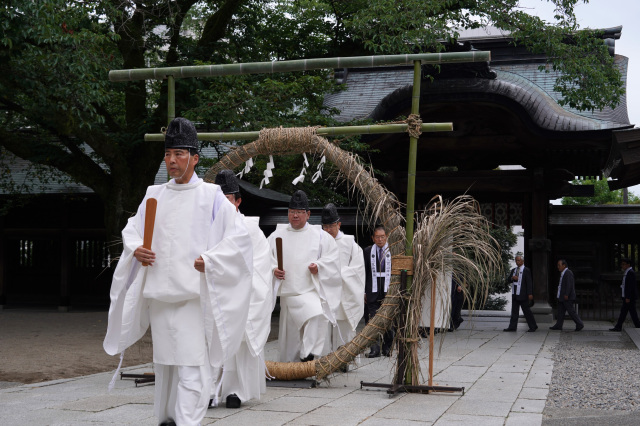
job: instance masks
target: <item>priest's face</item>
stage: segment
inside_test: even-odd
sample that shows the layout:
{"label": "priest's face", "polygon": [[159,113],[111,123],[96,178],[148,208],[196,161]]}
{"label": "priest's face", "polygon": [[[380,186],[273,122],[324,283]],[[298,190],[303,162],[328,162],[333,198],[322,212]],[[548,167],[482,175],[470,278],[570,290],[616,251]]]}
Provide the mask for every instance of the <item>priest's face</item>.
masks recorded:
{"label": "priest's face", "polygon": [[336,238],[340,229],[341,223],[342,222],[335,222],[337,223],[329,224],[323,224],[322,226],[323,230],[330,234],[333,238]]}
{"label": "priest's face", "polygon": [[290,209],[288,211],[288,219],[290,224],[292,228],[296,230],[301,229],[305,226],[310,216],[310,210]]}
{"label": "priest's face", "polygon": [[225,194],[225,197],[236,207],[236,211],[240,210],[239,209],[239,206],[242,200],[241,198],[236,198],[235,194]]}
{"label": "priest's face", "polygon": [[380,229],[376,229],[372,238],[374,242],[377,247],[382,248],[386,244],[387,240],[386,232],[384,230]]}
{"label": "priest's face", "polygon": [[195,167],[198,162],[199,158],[198,154],[191,155],[188,149],[178,148],[169,148],[165,150],[165,163],[169,176],[175,179],[176,183],[188,183],[192,177]]}

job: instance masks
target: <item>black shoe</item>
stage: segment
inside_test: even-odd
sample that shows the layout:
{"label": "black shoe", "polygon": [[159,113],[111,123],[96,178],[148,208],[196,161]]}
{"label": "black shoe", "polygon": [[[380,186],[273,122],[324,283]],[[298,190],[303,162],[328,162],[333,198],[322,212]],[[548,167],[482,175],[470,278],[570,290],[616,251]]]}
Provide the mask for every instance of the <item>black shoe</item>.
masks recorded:
{"label": "black shoe", "polygon": [[577,325],[575,329],[575,331],[579,331],[583,329],[584,327],[584,325]]}
{"label": "black shoe", "polygon": [[535,332],[538,328],[538,326],[533,327],[535,328],[531,328],[527,331],[530,332]]}
{"label": "black shoe", "polygon": [[386,357],[390,357],[390,350],[386,349],[387,350],[383,349],[382,351],[382,355]]}
{"label": "black shoe", "polygon": [[226,398],[226,408],[240,408],[241,404],[241,401],[239,397],[234,393],[235,394],[228,395]]}
{"label": "black shoe", "polygon": [[160,426],[176,426],[176,422],[170,419],[160,423]]}
{"label": "black shoe", "polygon": [[513,332],[517,331],[517,329],[511,328],[506,328],[502,331],[507,332]]}
{"label": "black shoe", "polygon": [[313,361],[314,360],[314,356],[313,354],[309,354],[308,356],[304,358],[300,358],[300,361],[303,362]]}
{"label": "black shoe", "polygon": [[556,330],[561,331],[562,329],[556,326],[549,327],[550,330]]}
{"label": "black shoe", "polygon": [[615,327],[610,329],[609,330],[609,331],[616,332],[620,332],[623,330],[620,328]]}
{"label": "black shoe", "polygon": [[461,318],[457,321],[457,322],[455,326],[453,327],[456,329],[458,329],[463,321],[465,320]]}
{"label": "black shoe", "polygon": [[375,358],[380,357],[380,350],[378,349],[373,349],[366,355],[368,359],[369,358]]}

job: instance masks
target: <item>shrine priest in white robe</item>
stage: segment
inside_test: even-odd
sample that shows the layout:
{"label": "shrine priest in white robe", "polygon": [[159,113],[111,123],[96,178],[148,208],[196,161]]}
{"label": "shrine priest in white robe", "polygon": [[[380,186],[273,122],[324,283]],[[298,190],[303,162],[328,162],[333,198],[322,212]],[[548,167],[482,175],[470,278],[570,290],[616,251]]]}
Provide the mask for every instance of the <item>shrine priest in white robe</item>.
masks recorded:
{"label": "shrine priest in white robe", "polygon": [[[268,238],[272,254],[273,283],[276,294],[280,296],[279,349],[280,362],[309,361],[322,354],[329,323],[336,324],[335,315],[340,303],[342,283],[340,276],[339,252],[335,241],[318,225],[308,224],[310,214],[308,198],[304,192],[299,190],[294,193],[289,204],[288,216],[289,224],[279,224],[274,232]],[[277,263],[276,241],[277,237],[282,238],[283,254],[283,268],[279,269]]]}
{"label": "shrine priest in white robe", "polygon": [[[270,332],[272,308],[271,254],[268,241],[259,226],[259,217],[248,217],[240,214],[251,238],[253,250],[253,276],[248,317],[242,342],[237,352],[225,363],[221,372],[214,371],[214,397],[209,406],[217,405],[218,391],[221,387],[221,396],[225,397],[226,408],[240,408],[241,402],[253,399],[260,399],[261,395],[266,392],[266,378],[263,351]],[[231,170],[223,170],[216,175],[215,183],[220,186],[226,197],[237,210],[242,201],[240,189],[237,178]]]}
{"label": "shrine priest in white robe", "polygon": [[[154,411],[161,425],[197,426],[205,416],[211,391],[211,368],[220,366],[237,351],[245,332],[252,281],[252,243],[242,218],[228,201],[217,185],[206,183],[195,174],[194,169],[199,159],[196,129],[190,121],[177,117],[168,126],[165,137],[165,162],[168,173],[173,179],[162,185],[150,186],[135,216],[131,217],[122,233],[124,249],[113,276],[107,333],[103,345],[109,355],[121,354],[144,335],[151,325],[155,379]],[[158,201],[151,249],[142,247],[146,212],[146,200],[153,197]]]}
{"label": "shrine priest in white robe", "polygon": [[330,338],[324,352],[334,352],[338,347],[352,340],[356,334],[356,328],[363,315],[364,309],[365,277],[365,270],[363,252],[362,248],[355,242],[354,236],[344,234],[340,229],[341,223],[335,204],[329,203],[323,209],[321,218],[322,228],[335,239],[339,249],[341,270],[342,288],[340,305],[336,313],[336,327],[330,327]]}

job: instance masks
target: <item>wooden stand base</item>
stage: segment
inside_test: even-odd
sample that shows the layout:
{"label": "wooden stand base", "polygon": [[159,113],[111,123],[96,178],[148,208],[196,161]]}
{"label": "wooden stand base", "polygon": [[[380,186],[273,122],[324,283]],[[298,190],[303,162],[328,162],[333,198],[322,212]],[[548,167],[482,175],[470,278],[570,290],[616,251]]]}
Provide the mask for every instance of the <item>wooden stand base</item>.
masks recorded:
{"label": "wooden stand base", "polygon": [[[465,387],[426,386],[428,385],[412,385],[404,384],[408,361],[404,343],[407,340],[400,338],[398,346],[397,371],[395,384],[372,383],[368,382],[360,382],[361,390],[364,386],[371,387],[387,388],[387,392],[390,397],[402,392],[423,393],[427,394],[431,392],[460,392],[464,395]],[[399,318],[398,329],[403,331],[406,330],[404,322],[406,307],[406,302],[404,296],[400,299],[403,301],[400,308],[400,312],[397,318]],[[406,295],[407,270],[401,271],[401,296]],[[435,309],[433,303],[435,299],[432,295],[432,313]],[[433,334],[429,337],[433,340]]]}
{"label": "wooden stand base", "polygon": [[121,379],[135,379],[134,382],[136,384],[136,388],[140,384],[146,384],[155,383],[155,373],[140,374],[136,374],[120,373]]}

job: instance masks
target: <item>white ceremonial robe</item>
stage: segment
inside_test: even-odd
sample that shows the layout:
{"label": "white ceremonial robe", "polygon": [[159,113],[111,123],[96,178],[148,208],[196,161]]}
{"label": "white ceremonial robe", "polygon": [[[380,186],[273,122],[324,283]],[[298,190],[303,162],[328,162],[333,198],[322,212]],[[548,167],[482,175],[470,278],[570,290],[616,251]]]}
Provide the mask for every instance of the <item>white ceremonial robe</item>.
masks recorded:
{"label": "white ceremonial robe", "polygon": [[356,334],[356,328],[363,315],[364,311],[365,277],[366,273],[362,248],[355,241],[354,236],[345,235],[341,230],[335,238],[340,254],[341,273],[342,285],[341,302],[336,314],[337,327],[330,326],[330,337],[325,344],[325,354],[334,351],[340,346],[352,340]]}
{"label": "white ceremonial robe", "polygon": [[[317,225],[306,224],[301,230],[295,230],[288,224],[279,224],[274,232],[268,237],[272,255],[272,271],[277,268],[276,237],[283,238],[283,265],[285,273],[285,279],[281,281],[272,276],[274,288],[280,288],[277,293],[280,297],[279,358],[281,362],[293,362],[306,357],[310,354],[321,355],[326,338],[328,322],[335,323],[335,316],[340,304],[342,284],[340,273],[339,252],[334,239]],[[318,264],[318,274],[312,275],[307,267],[312,263]]]}
{"label": "white ceremonial robe", "polygon": [[266,392],[265,364],[262,358],[262,353],[270,332],[272,307],[271,254],[268,241],[259,227],[259,217],[248,217],[241,215],[251,238],[253,249],[253,284],[250,301],[249,313],[246,325],[245,335],[238,351],[223,365],[224,373],[220,396],[224,398],[231,394],[236,394],[243,402],[252,399],[260,399],[261,394]]}
{"label": "white ceremonial robe", "polygon": [[[211,390],[210,368],[219,366],[238,350],[243,335],[248,314],[252,272],[252,252],[251,239],[241,218],[216,185],[205,183],[195,175],[188,184],[176,184],[173,180],[165,184],[150,187],[135,216],[131,217],[122,233],[124,249],[115,271],[110,293],[111,301],[107,333],[103,345],[106,352],[111,355],[121,353],[143,336],[150,324],[152,329],[156,375],[156,391],[155,410],[160,422],[172,417],[178,424],[198,424],[206,412],[206,406]],[[142,245],[147,198],[155,198],[158,202],[151,250],[157,255],[153,266],[143,267],[133,256],[135,249]],[[200,256],[204,259],[205,273],[194,270],[194,260]]]}

